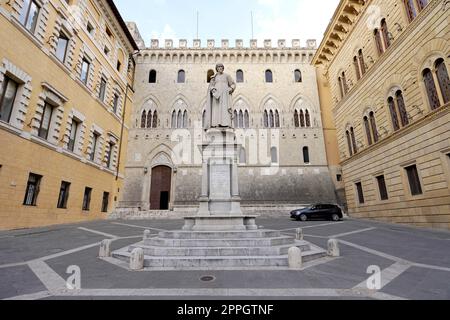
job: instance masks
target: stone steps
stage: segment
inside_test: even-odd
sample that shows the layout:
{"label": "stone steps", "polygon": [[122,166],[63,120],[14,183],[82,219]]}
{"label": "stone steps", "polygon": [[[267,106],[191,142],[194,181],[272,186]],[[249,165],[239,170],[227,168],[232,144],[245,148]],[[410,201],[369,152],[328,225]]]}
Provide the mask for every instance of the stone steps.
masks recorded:
{"label": "stone steps", "polygon": [[[272,268],[281,267],[288,267],[288,255],[276,255],[274,256],[230,256],[226,257],[220,256],[198,256],[178,257],[144,256],[144,267],[149,268],[162,268],[181,269],[185,270],[194,269],[223,268],[249,268],[268,267]],[[324,250],[314,249],[307,252],[303,253],[303,261],[306,262],[324,257],[326,254]],[[129,261],[131,253],[124,251],[120,252],[115,252],[112,257],[125,261]]]}
{"label": "stone steps", "polygon": [[[130,246],[128,250],[130,253],[136,248],[142,248],[146,256],[186,257],[193,256],[209,256],[214,257],[221,256],[225,257],[234,256],[266,256],[287,255],[289,248],[293,246],[293,244],[284,245],[267,247],[194,247],[196,248],[188,247],[175,247],[171,248],[163,247],[147,246],[142,243]],[[296,241],[298,242],[294,245],[300,248],[304,253],[311,250],[309,243],[302,241]]]}
{"label": "stone steps", "polygon": [[260,238],[228,238],[220,239],[216,238],[212,239],[178,239],[156,238],[146,239],[143,244],[147,246],[168,247],[266,247],[293,244],[293,239],[286,236],[278,236],[280,237]]}
{"label": "stone steps", "polygon": [[278,231],[260,230],[255,231],[234,231],[236,232],[228,231],[207,232],[203,231],[194,232],[186,231],[160,232],[158,236],[159,238],[170,239],[208,239],[208,240],[217,238],[218,239],[228,239],[263,238],[267,237],[272,238],[276,238],[281,236],[281,233]]}

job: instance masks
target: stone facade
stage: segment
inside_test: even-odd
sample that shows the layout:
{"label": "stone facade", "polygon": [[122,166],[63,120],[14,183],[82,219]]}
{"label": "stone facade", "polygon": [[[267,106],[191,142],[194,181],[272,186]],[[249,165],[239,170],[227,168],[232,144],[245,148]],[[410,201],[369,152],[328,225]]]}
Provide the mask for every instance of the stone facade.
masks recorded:
{"label": "stone facade", "polygon": [[[41,0],[30,1],[12,0],[0,2],[0,97],[1,101],[0,142],[0,229],[8,229],[34,227],[104,218],[114,209],[124,179],[124,162],[132,102],[132,91],[128,88],[133,85],[134,66],[127,57],[138,48],[112,1],[106,0],[55,1]],[[17,90],[12,89],[14,96],[11,113],[4,98],[4,88],[14,88],[13,84],[17,84]],[[86,186],[91,188],[89,211],[82,208]],[[84,83],[81,79],[83,59],[91,64]],[[39,8],[35,24],[27,12],[32,12],[27,5],[35,5]],[[59,202],[63,181],[71,184],[66,190],[68,195]],[[30,174],[34,174],[41,177],[38,183]],[[97,143],[92,142],[94,135],[98,135]]]}
{"label": "stone facade", "polygon": [[[162,192],[152,185],[152,172],[161,165],[170,168],[172,173],[165,178],[172,181],[169,197],[169,209],[176,211],[194,211],[198,209],[202,178],[202,160],[199,147],[206,136],[202,126],[208,86],[208,74],[214,72],[216,63],[221,62],[225,64],[225,72],[231,75],[235,81],[242,76],[233,95],[233,105],[235,111],[237,142],[244,146],[240,153],[239,184],[243,209],[297,207],[318,201],[337,202],[336,191],[339,187],[336,176],[340,169],[336,163],[330,170],[325,142],[323,118],[330,119],[329,115],[322,115],[315,67],[310,64],[316,50],[315,40],[307,40],[307,46],[301,48],[299,40],[294,40],[289,47],[283,39],[274,48],[270,41],[265,41],[263,47],[259,47],[256,41],[252,40],[249,47],[245,47],[241,39],[232,44],[226,39],[218,45],[210,39],[204,48],[199,40],[194,40],[191,48],[186,40],[180,40],[176,47],[171,39],[160,44],[158,40],[151,40],[151,47],[140,51],[136,58],[136,89],[127,159],[125,188],[119,203],[123,213],[158,210],[150,201],[151,194]],[[134,23],[129,26],[137,39],[142,39]]]}
{"label": "stone facade", "polygon": [[450,228],[450,121],[449,106],[450,34],[448,1],[439,0],[419,1],[382,0],[362,1],[342,0],[338,7],[313,62],[328,79],[337,134],[350,216],[439,228]]}

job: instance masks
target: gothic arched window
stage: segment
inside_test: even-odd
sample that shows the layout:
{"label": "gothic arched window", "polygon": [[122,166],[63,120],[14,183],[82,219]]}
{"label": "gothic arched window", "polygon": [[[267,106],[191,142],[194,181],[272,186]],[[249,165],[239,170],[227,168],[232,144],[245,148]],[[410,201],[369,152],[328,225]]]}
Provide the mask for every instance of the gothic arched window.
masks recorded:
{"label": "gothic arched window", "polygon": [[408,115],[406,109],[406,107],[401,89],[396,92],[396,97],[397,105],[401,121],[402,125],[403,126],[407,126],[409,123]]}
{"label": "gothic arched window", "polygon": [[300,124],[303,129],[305,126],[305,116],[303,110],[301,110],[300,113]]}
{"label": "gothic arched window", "polygon": [[373,144],[371,129],[368,117],[366,115],[363,120],[364,122],[364,126],[366,133],[368,144],[369,146]]}
{"label": "gothic arched window", "polygon": [[145,110],[142,112],[141,119],[141,128],[146,128],[146,124],[147,114]]}
{"label": "gothic arched window", "polygon": [[180,83],[185,83],[185,72],[184,70],[180,70],[178,71],[178,75],[177,82]]}
{"label": "gothic arched window", "polygon": [[302,75],[301,71],[297,69],[297,71],[296,69],[294,73],[295,75],[295,82],[297,83],[301,83],[302,81]]}
{"label": "gothic arched window", "polygon": [[366,68],[363,52],[361,48],[358,52],[359,63],[360,65],[361,71],[361,75],[364,75],[366,72]]}
{"label": "gothic arched window", "polygon": [[250,128],[250,124],[249,113],[246,109],[244,116],[244,124],[246,129]]}
{"label": "gothic arched window", "polygon": [[239,128],[244,128],[244,115],[242,110],[240,110],[239,115]]}
{"label": "gothic arched window", "polygon": [[239,128],[239,119],[238,112],[236,109],[234,112],[234,126],[235,128]]}
{"label": "gothic arched window", "polygon": [[414,20],[417,15],[417,13],[414,4],[414,0],[405,0],[405,5],[408,17],[408,18],[410,22]]}
{"label": "gothic arched window", "polygon": [[275,122],[274,114],[273,110],[270,110],[269,117],[269,126],[270,128],[274,128]]}
{"label": "gothic arched window", "polygon": [[152,128],[152,112],[150,111],[148,111],[147,118],[147,122],[146,127],[148,128]]}
{"label": "gothic arched window", "polygon": [[301,127],[300,126],[299,118],[299,114],[297,110],[295,110],[294,117],[294,126],[297,128]]}
{"label": "gothic arched window", "polygon": [[358,60],[359,59],[355,56],[354,55],[353,62],[355,69],[356,77],[358,81],[361,77],[360,69]]}
{"label": "gothic arched window", "polygon": [[158,124],[158,115],[157,111],[154,111],[153,116],[153,121],[152,126],[153,128],[157,128]]}
{"label": "gothic arched window", "polygon": [[267,128],[269,127],[269,119],[267,110],[265,110],[264,113],[264,127]]}
{"label": "gothic arched window", "polygon": [[378,132],[376,124],[375,114],[374,112],[370,112],[369,117],[370,124],[372,129],[373,138],[375,143],[378,142],[379,139]]}
{"label": "gothic arched window", "polygon": [[355,134],[354,129],[352,126],[350,129],[350,133],[351,137],[352,145],[354,153],[357,153],[358,152],[357,141],[356,143],[356,138]]}
{"label": "gothic arched window", "polygon": [[151,70],[149,74],[149,83],[156,83],[157,79],[157,72],[155,70]]}
{"label": "gothic arched window", "polygon": [[344,93],[342,79],[341,77],[338,77],[338,85],[340,90],[341,98],[345,97],[344,96]]}
{"label": "gothic arched window", "polygon": [[276,128],[280,128],[280,116],[278,110],[276,110],[275,113],[275,122],[274,127]]}
{"label": "gothic arched window", "polygon": [[374,32],[375,40],[377,48],[377,50],[379,54],[380,55],[384,53],[384,50],[381,37],[381,33],[380,33],[379,29],[375,29]]}
{"label": "gothic arched window", "polygon": [[341,75],[342,82],[343,86],[344,94],[347,94],[348,92],[348,87],[345,71],[343,71]]}
{"label": "gothic arched window", "polygon": [[236,75],[236,82],[239,83],[243,83],[244,81],[244,72],[241,70],[237,70]]}
{"label": "gothic arched window", "polygon": [[393,98],[389,96],[388,101],[389,109],[393,126],[394,131],[396,131],[400,129],[400,127],[398,115],[396,109],[395,103]]}
{"label": "gothic arched window", "polygon": [[350,132],[347,129],[346,133],[347,143],[349,151],[350,156],[354,155],[353,154],[353,150],[351,140]]}
{"label": "gothic arched window", "polygon": [[184,111],[183,115],[182,128],[187,128],[188,126],[188,115],[187,111]]}
{"label": "gothic arched window", "polygon": [[381,33],[382,31],[384,41],[385,49],[386,51],[390,46],[391,45],[390,38],[390,34],[388,30],[386,19],[383,19],[381,22]]}
{"label": "gothic arched window", "polygon": [[171,126],[173,129],[177,128],[177,116],[176,111],[173,111],[172,113]]}
{"label": "gothic arched window", "polygon": [[437,79],[439,83],[439,85],[444,102],[444,104],[448,103],[450,100],[450,81],[448,73],[444,59],[443,60],[442,58],[437,60],[435,64],[436,72]]}
{"label": "gothic arched window", "polygon": [[265,75],[266,84],[267,83],[273,83],[273,74],[271,70],[266,70]]}
{"label": "gothic arched window", "polygon": [[311,127],[311,120],[310,115],[308,110],[306,110],[305,113],[306,123],[306,127],[309,127],[307,128]]}
{"label": "gothic arched window", "polygon": [[179,112],[178,110],[177,116],[177,120],[176,124],[177,122],[176,128],[182,128],[183,122],[181,109]]}
{"label": "gothic arched window", "polygon": [[433,110],[439,108],[441,104],[439,98],[436,86],[433,77],[431,70],[427,68],[423,72],[423,78],[427,93],[431,109]]}

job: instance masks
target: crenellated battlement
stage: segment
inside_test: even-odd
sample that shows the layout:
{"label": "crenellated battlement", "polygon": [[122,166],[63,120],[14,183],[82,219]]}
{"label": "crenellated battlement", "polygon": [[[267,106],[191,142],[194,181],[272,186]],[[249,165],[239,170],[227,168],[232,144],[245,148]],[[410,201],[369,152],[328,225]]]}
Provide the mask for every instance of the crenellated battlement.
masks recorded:
{"label": "crenellated battlement", "polygon": [[190,49],[223,49],[221,50],[236,49],[300,49],[313,50],[317,49],[317,41],[314,39],[310,39],[306,41],[306,45],[302,48],[300,39],[293,39],[289,46],[287,41],[283,39],[278,40],[276,47],[272,42],[272,40],[264,40],[262,46],[259,46],[258,40],[254,39],[250,40],[248,46],[245,45],[244,40],[240,39],[236,39],[233,44],[227,39],[223,39],[218,43],[213,39],[206,40],[206,44],[202,44],[201,39],[196,39],[192,40],[192,45],[189,45],[188,40],[184,39],[178,40],[178,46],[175,45],[175,41],[172,39],[166,39],[163,41],[156,39],[151,39],[150,46],[146,49],[179,49],[183,50]]}

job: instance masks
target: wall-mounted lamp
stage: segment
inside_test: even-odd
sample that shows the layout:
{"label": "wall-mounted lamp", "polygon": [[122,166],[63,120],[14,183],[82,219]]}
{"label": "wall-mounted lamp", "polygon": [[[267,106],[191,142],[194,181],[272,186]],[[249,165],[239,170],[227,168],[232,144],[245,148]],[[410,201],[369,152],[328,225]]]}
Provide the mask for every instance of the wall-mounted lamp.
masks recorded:
{"label": "wall-mounted lamp", "polygon": [[144,174],[147,174],[148,172],[148,168],[146,167],[144,167]]}

